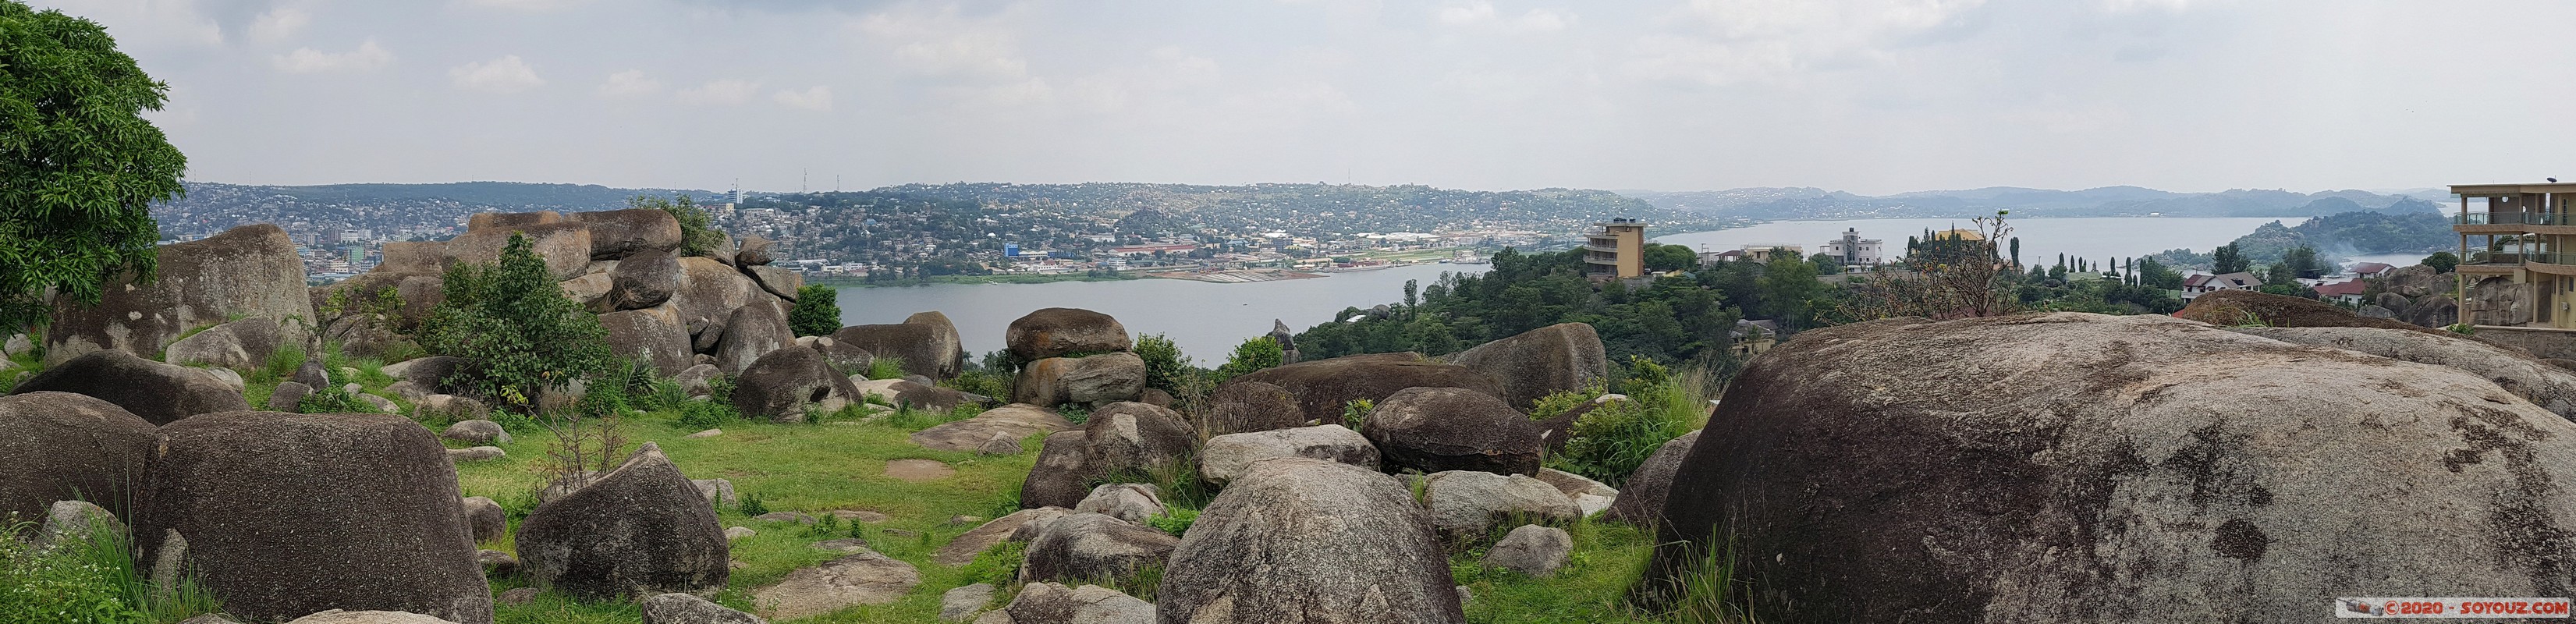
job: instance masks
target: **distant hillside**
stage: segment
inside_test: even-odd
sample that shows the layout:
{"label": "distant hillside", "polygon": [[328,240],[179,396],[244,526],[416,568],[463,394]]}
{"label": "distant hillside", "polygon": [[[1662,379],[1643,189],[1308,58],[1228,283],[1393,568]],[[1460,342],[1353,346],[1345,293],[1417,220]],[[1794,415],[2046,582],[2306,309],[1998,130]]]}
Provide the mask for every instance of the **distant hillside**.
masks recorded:
{"label": "distant hillside", "polygon": [[[2277,221],[2258,226],[2255,231],[2232,241],[2249,261],[2262,265],[2279,261],[2288,250],[2305,244],[2331,260],[2347,256],[2406,253],[2428,253],[2454,248],[2458,242],[2447,218],[2433,210],[2434,204],[2407,197],[2394,215],[2387,211],[2351,211],[2313,218],[2293,227]],[[2176,249],[2154,254],[2159,261],[2178,266],[2206,269],[2212,264],[2208,251]]]}
{"label": "distant hillside", "polygon": [[2022,217],[2123,216],[2312,217],[2356,210],[2391,212],[2435,211],[2439,208],[2414,197],[2349,190],[2302,193],[2274,190],[2236,190],[2214,193],[2181,193],[2130,186],[2117,186],[2071,191],[2007,187],[1901,193],[1883,196],[1867,196],[1809,187],[1736,189],[1721,191],[1662,192],[1630,191],[1625,193],[1669,209],[1762,220],[1955,217],[1983,216],[2007,209]]}
{"label": "distant hillside", "polygon": [[657,189],[626,189],[589,185],[494,182],[468,182],[425,184],[352,184],[305,186],[266,186],[187,181],[185,198],[156,205],[152,211],[166,234],[208,233],[247,223],[275,223],[292,228],[299,226],[374,229],[379,231],[434,230],[460,224],[467,214],[494,211],[512,212],[542,210],[585,211],[621,208],[628,198],[638,195],[691,194],[703,198],[717,195],[709,191]]}
{"label": "distant hillside", "polygon": [[1149,209],[1157,213],[1150,218],[1193,227],[1230,231],[1331,228],[1351,232],[1429,231],[1466,226],[1517,227],[1570,233],[1595,221],[1615,217],[1644,218],[1668,232],[1715,228],[1724,219],[1691,211],[1674,210],[1609,191],[1558,188],[1512,191],[1471,191],[1412,185],[1261,184],[1229,186],[1134,183],[1036,184],[956,183],[936,185],[913,184],[880,188],[869,192],[972,202],[990,207],[1059,211],[1066,214],[1118,217]]}

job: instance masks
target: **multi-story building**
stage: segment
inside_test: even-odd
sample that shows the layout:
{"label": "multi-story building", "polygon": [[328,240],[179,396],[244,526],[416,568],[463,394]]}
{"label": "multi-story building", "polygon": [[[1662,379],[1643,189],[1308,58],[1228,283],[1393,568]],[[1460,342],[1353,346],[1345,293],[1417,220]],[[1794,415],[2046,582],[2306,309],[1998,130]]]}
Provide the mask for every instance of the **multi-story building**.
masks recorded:
{"label": "multi-story building", "polygon": [[2453,230],[2461,236],[2461,260],[2457,293],[2459,322],[2483,326],[2576,329],[2576,312],[2570,311],[2570,300],[2576,300],[2576,210],[2571,210],[2571,202],[2576,202],[2576,183],[2451,185],[2450,190],[2461,199]]}
{"label": "multi-story building", "polygon": [[1742,259],[1755,262],[1768,263],[1775,257],[1783,256],[1799,258],[1806,258],[1802,245],[1746,244],[1741,249]]}
{"label": "multi-story building", "polygon": [[1588,277],[1595,280],[1625,279],[1641,277],[1645,274],[1643,263],[1644,230],[1647,225],[1642,221],[1630,218],[1614,218],[1609,221],[1596,224],[1600,231],[1586,233],[1584,246]]}
{"label": "multi-story building", "polygon": [[1847,228],[1840,238],[1826,241],[1819,252],[1837,258],[1842,266],[1849,270],[1857,270],[1864,267],[1874,266],[1881,263],[1881,239],[1861,239],[1854,228]]}

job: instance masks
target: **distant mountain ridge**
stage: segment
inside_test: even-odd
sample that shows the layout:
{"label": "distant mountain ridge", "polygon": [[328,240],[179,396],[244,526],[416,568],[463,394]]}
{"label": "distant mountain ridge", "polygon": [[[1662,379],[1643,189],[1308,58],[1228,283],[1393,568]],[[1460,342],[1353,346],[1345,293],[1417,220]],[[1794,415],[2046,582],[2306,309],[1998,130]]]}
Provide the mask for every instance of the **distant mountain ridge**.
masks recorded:
{"label": "distant mountain ridge", "polygon": [[1991,215],[1995,210],[2010,210],[2020,217],[2130,216],[2260,217],[2312,217],[2362,210],[2395,214],[2438,211],[2439,207],[2416,196],[2342,190],[2301,193],[2279,190],[2241,189],[2212,193],[2183,193],[2132,186],[2114,186],[2070,191],[2011,187],[1906,192],[1882,196],[1869,196],[1809,187],[1767,187],[1685,192],[1627,191],[1621,193],[1669,209],[1729,217],[1768,220],[1881,218],[1968,217]]}

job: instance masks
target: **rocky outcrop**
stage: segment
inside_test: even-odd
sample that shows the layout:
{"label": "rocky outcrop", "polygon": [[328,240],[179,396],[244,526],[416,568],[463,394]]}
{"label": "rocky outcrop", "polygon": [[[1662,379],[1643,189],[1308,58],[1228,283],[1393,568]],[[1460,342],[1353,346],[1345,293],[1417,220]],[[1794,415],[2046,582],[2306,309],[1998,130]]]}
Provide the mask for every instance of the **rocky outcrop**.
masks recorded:
{"label": "rocky outcrop", "polygon": [[96,501],[120,518],[129,516],[135,488],[142,482],[156,431],[152,424],[108,402],[82,395],[57,392],[34,392],[0,397],[0,456],[9,460],[0,462],[0,517],[39,518],[57,501],[76,500]]}
{"label": "rocky outcrop", "polygon": [[1514,529],[1492,547],[1482,561],[1486,565],[1500,568],[1539,578],[1552,577],[1569,559],[1573,546],[1570,535],[1562,529],[1537,525],[1523,525]]}
{"label": "rocky outcrop", "polygon": [[1207,434],[1212,436],[1283,429],[1301,426],[1309,419],[1294,397],[1278,386],[1256,381],[1237,381],[1220,386],[1210,398],[1211,409],[1206,420]]}
{"label": "rocky outcrop", "polygon": [[1131,483],[1109,483],[1097,486],[1072,509],[1078,513],[1090,513],[1104,515],[1131,523],[1142,523],[1153,517],[1162,515],[1167,511],[1157,487],[1149,484]]}
{"label": "rocky outcrop", "polygon": [[171,343],[165,350],[163,361],[171,364],[186,365],[198,364],[242,370],[264,365],[272,354],[288,347],[309,351],[315,346],[315,333],[313,328],[300,319],[251,318],[214,326]]}
{"label": "rocky outcrop", "polygon": [[1281,457],[1303,457],[1349,464],[1372,470],[1379,470],[1380,460],[1378,450],[1361,435],[1339,425],[1317,426],[1223,435],[1208,439],[1201,452],[1200,475],[1206,482],[1224,485],[1246,473],[1260,461]]}
{"label": "rocky outcrop", "polygon": [[1534,521],[1558,524],[1570,523],[1582,517],[1580,509],[1555,487],[1531,477],[1518,474],[1504,475],[1480,471],[1462,470],[1436,473],[1428,476],[1425,484],[1434,525],[1445,535],[1461,541],[1481,540],[1496,523],[1514,521]]}
{"label": "rocky outcrop", "polygon": [[2399,321],[2361,316],[2333,305],[2312,299],[2238,290],[2221,290],[2202,294],[2172,316],[2224,327],[2258,324],[2273,327],[2360,327],[2414,331],[2436,331]]}
{"label": "rocky outcrop", "polygon": [[834,412],[855,403],[860,397],[859,390],[845,377],[830,369],[821,354],[809,348],[792,347],[774,350],[763,356],[740,375],[731,396],[733,404],[745,417],[769,419],[784,422],[802,421],[808,411]]}
{"label": "rocky outcrop", "polygon": [[1295,398],[1305,417],[1297,422],[1343,423],[1341,418],[1349,402],[1362,399],[1380,403],[1397,392],[1411,387],[1442,387],[1463,388],[1501,397],[1499,385],[1491,377],[1462,366],[1440,363],[1412,353],[1394,353],[1350,356],[1299,363],[1254,372],[1237,377],[1227,384],[1258,382],[1275,385]]}
{"label": "rocky outcrop", "polygon": [[2576,426],[2466,371],[2268,340],[2161,317],[2052,313],[1949,321],[1887,320],[1813,330],[1758,357],[1735,379],[1710,426],[1674,477],[1645,596],[1663,595],[1702,558],[1712,534],[1731,536],[1734,570],[1763,621],[2293,621],[2319,618],[2320,598],[2343,596],[2545,595],[2565,591],[2576,542],[2558,538],[2576,524],[2576,502],[2563,486],[2576,472]]}
{"label": "rocky outcrop", "polygon": [[596,260],[632,259],[644,253],[669,253],[681,244],[682,231],[677,220],[667,212],[657,209],[642,208],[572,213],[569,218],[587,228],[591,245],[589,258]]}
{"label": "rocky outcrop", "polygon": [[743,272],[749,277],[765,292],[773,296],[793,303],[798,298],[798,292],[804,285],[803,275],[797,272],[773,266],[743,266]]}
{"label": "rocky outcrop", "polygon": [[274,621],[332,608],[397,610],[432,615],[465,624],[489,624],[493,618],[491,594],[476,559],[454,472],[439,441],[426,429],[400,416],[377,414],[289,414],[269,412],[232,412],[194,416],[160,428],[133,520],[145,561],[157,567],[182,566],[192,571],[198,582],[223,600],[226,611],[257,621]]}
{"label": "rocky outcrop", "polygon": [[1654,526],[1664,522],[1662,515],[1674,474],[1697,441],[1701,432],[1693,431],[1678,438],[1665,442],[1643,462],[1637,470],[1627,478],[1604,518],[1610,520],[1644,526]]}
{"label": "rocky outcrop", "polygon": [[757,234],[743,236],[736,251],[731,257],[737,266],[750,267],[770,264],[774,261],[773,252],[775,241]]}
{"label": "rocky outcrop", "polygon": [[394,611],[348,611],[340,609],[332,609],[292,620],[285,624],[448,624],[449,620],[417,613]]}
{"label": "rocky outcrop", "polygon": [[1034,466],[1024,478],[1019,498],[1022,507],[1028,509],[1051,507],[1070,508],[1078,505],[1088,494],[1087,486],[1096,474],[1085,466],[1088,437],[1087,432],[1078,429],[1053,433],[1045,438]]}
{"label": "rocky outcrop", "polygon": [[1533,330],[1487,343],[1450,357],[1450,362],[1490,376],[1498,381],[1503,399],[1516,408],[1523,408],[1556,391],[1576,391],[1608,380],[1608,356],[1594,328],[1586,323],[1563,323]]}
{"label": "rocky outcrop", "polygon": [[1071,587],[1051,582],[1026,584],[1012,603],[1001,612],[1007,614],[1006,623],[1055,624],[1150,624],[1156,622],[1156,609],[1154,605],[1111,589],[1090,585]]}
{"label": "rocky outcrop", "polygon": [[2517,282],[2509,276],[2492,276],[2469,283],[2462,303],[2472,316],[2467,322],[2479,325],[2519,326],[2533,322],[2537,306],[2532,302],[2534,284]]}
{"label": "rocky outcrop", "polygon": [[839,330],[832,336],[836,341],[863,349],[879,358],[894,358],[907,372],[942,379],[955,377],[962,369],[964,353],[954,326],[943,315],[936,312],[917,313],[903,323],[848,326]]}
{"label": "rocky outcrop", "polygon": [[1377,447],[1385,463],[1391,468],[1408,468],[1425,472],[1468,470],[1529,475],[1537,472],[1543,445],[1536,424],[1492,395],[1462,388],[1417,387],[1400,391],[1384,400],[1369,414],[1359,432]]}
{"label": "rocky outcrop", "polygon": [[686,274],[679,259],[667,250],[647,249],[621,260],[607,275],[612,283],[605,296],[612,309],[629,310],[651,308],[669,301],[682,286]]}
{"label": "rocky outcrop", "polygon": [[1198,517],[1170,557],[1157,595],[1162,621],[1198,624],[1265,624],[1287,622],[1364,622],[1398,624],[1462,624],[1464,618],[1446,554],[1435,535],[1426,510],[1415,502],[1412,493],[1394,478],[1347,464],[1302,458],[1265,460],[1224,489]]}
{"label": "rocky outcrop", "polygon": [[246,318],[281,319],[317,319],[306,285],[302,262],[290,237],[275,225],[257,224],[237,227],[204,239],[159,247],[154,273],[148,282],[137,283],[128,275],[103,283],[101,301],[94,307],[69,300],[59,301],[47,327],[45,361],[50,366],[102,349],[113,349],[144,357],[158,357],[169,342],[192,330]]}
{"label": "rocky outcrop", "polygon": [[1034,523],[1043,523],[1071,513],[1063,507],[1042,507],[1022,510],[985,523],[952,540],[933,554],[933,561],[942,565],[961,566],[972,562],[975,556],[1011,538],[1022,529]]}
{"label": "rocky outcrop", "polygon": [[1189,469],[1194,458],[1197,438],[1181,416],[1167,409],[1136,402],[1120,402],[1105,406],[1091,413],[1084,424],[1084,467],[1094,474],[1124,480],[1145,478]]}
{"label": "rocky outcrop", "polygon": [[193,415],[251,409],[241,393],[220,379],[198,369],[150,361],[119,350],[101,350],[53,365],[19,382],[16,394],[50,391],[80,394],[104,400],[159,426]]}
{"label": "rocky outcrop", "polygon": [[1127,580],[1148,569],[1161,567],[1179,540],[1170,534],[1106,515],[1079,511],[1047,522],[1028,547],[1019,578],[1025,582],[1055,581],[1064,582],[1111,579]]}
{"label": "rocky outcrop", "polygon": [[1046,358],[1024,365],[1014,386],[1014,402],[1044,405],[1057,405],[1067,403],[1100,403],[1136,400],[1144,389],[1146,370],[1143,360],[1133,353],[1119,352],[1078,358]]}
{"label": "rocky outcrop", "polygon": [[659,376],[676,376],[694,364],[690,337],[669,307],[621,311],[597,315],[600,323],[607,330],[609,351],[619,358],[642,362],[651,366]]}
{"label": "rocky outcrop", "polygon": [[988,410],[970,419],[943,424],[912,434],[909,439],[914,443],[930,449],[956,451],[974,451],[987,441],[1000,437],[1016,440],[1032,435],[1050,433],[1075,428],[1070,421],[1046,408],[1022,404],[1012,404]]}
{"label": "rocky outcrop", "polygon": [[469,226],[468,232],[446,241],[441,247],[449,264],[467,264],[488,265],[496,263],[513,235],[523,235],[529,242],[531,251],[543,259],[552,278],[558,281],[568,280],[582,275],[590,262],[592,243],[589,230],[583,224],[557,221],[529,225],[499,224],[478,228]]}
{"label": "rocky outcrop", "polygon": [[2420,332],[2348,327],[2238,327],[2231,331],[2298,344],[2329,347],[2406,361],[2457,368],[2486,379],[2521,398],[2564,417],[2576,418],[2576,372],[2547,363],[2520,350],[2501,347],[2445,332]]}
{"label": "rocky outcrop", "polygon": [[790,572],[779,584],[755,591],[754,600],[765,614],[780,620],[790,620],[824,614],[854,606],[890,603],[900,599],[920,583],[918,570],[910,564],[862,549],[856,553],[815,566]]}
{"label": "rocky outcrop", "polygon": [[726,320],[715,353],[717,366],[729,374],[740,374],[759,358],[793,344],[795,336],[788,324],[784,309],[773,301],[759,301],[735,310]]}
{"label": "rocky outcrop", "polygon": [[540,504],[521,524],[515,541],[531,581],[537,586],[588,600],[608,600],[673,592],[705,594],[722,589],[729,576],[729,551],[714,510],[696,488],[653,443],[647,442],[620,466],[584,486]]}
{"label": "rocky outcrop", "polygon": [[765,620],[756,616],[727,608],[693,595],[684,593],[666,593],[642,599],[639,603],[642,624],[767,624]]}
{"label": "rocky outcrop", "polygon": [[1073,308],[1044,308],[1032,312],[1012,322],[1007,328],[1006,349],[1023,363],[1071,355],[1130,351],[1134,345],[1126,330],[1111,316],[1090,310]]}

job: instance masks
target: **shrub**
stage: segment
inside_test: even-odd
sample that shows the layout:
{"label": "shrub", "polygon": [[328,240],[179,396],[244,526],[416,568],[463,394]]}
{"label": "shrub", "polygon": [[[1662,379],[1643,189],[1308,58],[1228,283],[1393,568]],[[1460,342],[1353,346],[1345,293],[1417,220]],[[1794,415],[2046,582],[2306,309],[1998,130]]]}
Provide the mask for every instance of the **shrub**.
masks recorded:
{"label": "shrub", "polygon": [[983,370],[972,370],[960,374],[957,378],[937,381],[937,385],[956,390],[1004,400],[1011,399],[1016,381],[1014,377]]}
{"label": "shrub", "polygon": [[571,381],[609,373],[617,361],[607,348],[607,332],[595,316],[567,297],[523,235],[514,234],[494,265],[461,264],[450,268],[444,276],[444,298],[419,331],[420,343],[433,354],[465,358],[451,382],[493,400],[498,408],[528,412],[541,392],[564,389]]}
{"label": "shrub", "polygon": [[1141,335],[1136,341],[1133,352],[1144,361],[1146,369],[1146,387],[1161,389],[1177,394],[1187,378],[1196,372],[1175,342],[1162,334]]}
{"label": "shrub", "polygon": [[1557,417],[1575,408],[1598,399],[1604,392],[1601,386],[1596,384],[1580,390],[1558,391],[1550,394],[1533,403],[1529,413],[1532,420],[1544,420]]}
{"label": "shrub", "polygon": [[148,580],[136,567],[131,540],[124,532],[98,526],[84,539],[43,551],[10,535],[32,533],[33,525],[22,523],[17,526],[0,526],[0,622],[38,622],[76,624],[110,624],[174,622],[223,610],[218,600],[186,574],[174,589],[165,591]]}
{"label": "shrub", "polygon": [[961,569],[961,575],[969,583],[987,583],[1002,587],[1012,586],[1017,580],[1019,570],[1025,560],[1026,542],[1006,541],[976,555],[968,565]]}
{"label": "shrub", "polygon": [[686,429],[699,430],[719,428],[739,418],[739,414],[729,403],[720,401],[705,401],[683,400],[678,408],[679,416],[677,424]]}
{"label": "shrub", "polygon": [[1195,509],[1181,508],[1170,509],[1164,514],[1148,518],[1146,523],[1150,526],[1175,536],[1184,535],[1188,528],[1193,525],[1200,512]]}
{"label": "shrub", "polygon": [[684,194],[668,199],[650,196],[636,196],[628,200],[629,208],[643,208],[658,209],[670,214],[677,220],[682,232],[682,242],[678,252],[684,256],[707,256],[724,243],[725,233],[713,229],[711,219],[703,210],[699,209],[690,196]]}
{"label": "shrub", "polygon": [[902,367],[901,362],[893,358],[887,357],[878,357],[872,361],[865,375],[869,380],[899,379],[905,376],[906,372]]}
{"label": "shrub", "polygon": [[1344,426],[1355,431],[1361,428],[1367,417],[1375,410],[1374,401],[1369,399],[1354,399],[1347,402],[1342,417],[1342,422]]}
{"label": "shrub", "polygon": [[772,511],[767,507],[761,497],[756,494],[745,493],[740,496],[738,507],[738,511],[745,516],[756,516],[768,514]]}
{"label": "shrub", "polygon": [[788,315],[791,328],[796,336],[830,336],[840,328],[841,310],[837,303],[838,289],[829,286],[813,285],[798,288],[796,300]]}
{"label": "shrub", "polygon": [[[815,523],[806,526],[803,532],[805,536],[828,538],[840,536],[843,532],[839,516],[828,513],[824,513]],[[853,522],[854,525],[859,523]]]}
{"label": "shrub", "polygon": [[1220,383],[1237,376],[1283,365],[1285,358],[1284,349],[1272,338],[1264,336],[1248,340],[1238,346],[1232,357],[1214,372],[1213,381]]}
{"label": "shrub", "polygon": [[[1548,466],[1584,476],[1618,488],[1662,444],[1689,432],[1705,422],[1707,375],[1695,372],[1677,378],[1662,366],[1639,358],[1628,365],[1628,376],[1621,384],[1630,400],[1604,404],[1584,414],[1574,422],[1563,451],[1547,458]],[[1564,400],[1552,395],[1539,402],[1543,408]]]}
{"label": "shrub", "polygon": [[296,412],[307,414],[340,413],[374,413],[379,411],[374,405],[363,401],[353,394],[346,391],[341,386],[333,385],[325,388],[317,388],[311,393],[299,400],[296,406]]}
{"label": "shrub", "polygon": [[1055,411],[1075,425],[1081,425],[1086,423],[1090,410],[1088,406],[1081,404],[1067,403],[1056,406]]}

